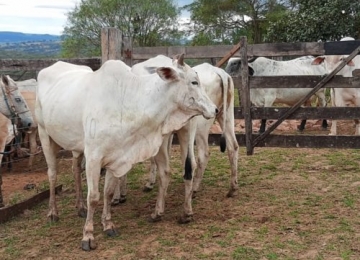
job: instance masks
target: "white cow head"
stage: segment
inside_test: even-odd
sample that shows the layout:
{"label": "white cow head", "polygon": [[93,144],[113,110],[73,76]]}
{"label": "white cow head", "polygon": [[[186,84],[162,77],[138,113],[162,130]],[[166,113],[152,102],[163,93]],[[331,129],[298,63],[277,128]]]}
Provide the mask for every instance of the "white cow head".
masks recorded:
{"label": "white cow head", "polygon": [[218,112],[217,108],[207,95],[203,87],[201,86],[199,78],[196,72],[188,65],[184,63],[184,53],[183,55],[178,56],[173,59],[173,68],[169,67],[159,67],[156,71],[160,78],[168,82],[179,82],[176,87],[182,88],[177,90],[177,96],[175,101],[180,107],[180,109],[191,114],[193,114],[195,111],[197,115],[203,115],[207,119],[215,117]]}
{"label": "white cow head", "polygon": [[10,119],[17,119],[15,118],[21,119],[21,123],[19,126],[27,129],[33,125],[34,125],[33,117],[25,100],[21,94],[14,80],[13,80],[8,76],[1,75],[0,88],[1,88],[0,93],[0,113],[9,118]]}

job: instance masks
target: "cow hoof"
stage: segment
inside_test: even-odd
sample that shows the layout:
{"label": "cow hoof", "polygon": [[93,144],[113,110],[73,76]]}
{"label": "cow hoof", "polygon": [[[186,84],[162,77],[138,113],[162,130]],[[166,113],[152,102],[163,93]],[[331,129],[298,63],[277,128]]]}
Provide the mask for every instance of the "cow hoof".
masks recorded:
{"label": "cow hoof", "polygon": [[118,231],[117,233],[116,229],[108,229],[106,230],[105,231],[106,235],[110,237],[114,237],[118,235]]}
{"label": "cow hoof", "polygon": [[49,217],[48,215],[49,222],[54,223],[59,221],[59,217],[56,215],[50,215]]}
{"label": "cow hoof", "polygon": [[88,251],[96,249],[96,244],[94,240],[89,239],[88,241],[81,241],[81,247],[84,251]]}
{"label": "cow hoof", "polygon": [[237,191],[236,189],[233,189],[229,190],[226,196],[228,198],[234,197],[236,195]]}
{"label": "cow hoof", "polygon": [[157,215],[156,217],[151,216],[148,218],[148,222],[153,223],[160,222],[162,220],[162,216]]}
{"label": "cow hoof", "polygon": [[119,204],[125,203],[127,199],[126,196],[127,195],[121,195],[120,199],[119,200]]}
{"label": "cow hoof", "polygon": [[144,186],[143,191],[144,192],[148,192],[152,191],[153,187]]}
{"label": "cow hoof", "polygon": [[111,203],[111,206],[116,206],[120,204],[120,200],[118,199],[113,199]]}
{"label": "cow hoof", "polygon": [[299,125],[298,124],[297,128],[299,132],[303,132],[304,130],[304,128]]}
{"label": "cow hoof", "polygon": [[87,216],[87,210],[83,208],[81,209],[79,209],[78,212],[78,216],[82,218],[86,218]]}
{"label": "cow hoof", "polygon": [[178,221],[179,224],[187,224],[191,222],[192,220],[193,222],[193,216],[191,215],[187,215],[185,214],[179,218]]}

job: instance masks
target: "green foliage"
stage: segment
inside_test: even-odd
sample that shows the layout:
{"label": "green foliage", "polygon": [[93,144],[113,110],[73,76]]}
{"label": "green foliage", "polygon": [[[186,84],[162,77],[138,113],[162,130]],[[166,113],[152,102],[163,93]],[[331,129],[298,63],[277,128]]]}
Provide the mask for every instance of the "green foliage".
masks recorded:
{"label": "green foliage", "polygon": [[64,29],[62,52],[62,57],[80,57],[99,56],[101,53],[101,28],[108,27],[114,27],[120,29],[124,35],[131,38],[133,46],[151,46],[168,45],[172,44],[180,39],[181,35],[177,29],[177,19],[180,12],[172,0],[145,1],[141,0],[83,0],[76,6],[74,10],[68,13],[67,25]]}
{"label": "green foliage", "polygon": [[194,27],[191,33],[195,35],[191,45],[217,44],[215,43],[226,44],[237,43],[240,36],[247,36],[249,43],[259,43],[263,42],[266,31],[270,21],[275,20],[285,12],[289,6],[292,6],[291,1],[283,0],[215,0],[211,1],[203,0],[193,0],[195,1],[191,4],[184,7],[191,12],[191,18],[194,23]]}
{"label": "green foliage", "polygon": [[322,40],[323,42],[328,40],[332,41],[339,40],[345,36],[351,36],[355,38],[360,38],[360,2],[351,0],[298,0],[296,8],[287,11],[281,16],[271,22],[266,37],[266,41],[271,42],[293,42],[300,41],[305,42]]}

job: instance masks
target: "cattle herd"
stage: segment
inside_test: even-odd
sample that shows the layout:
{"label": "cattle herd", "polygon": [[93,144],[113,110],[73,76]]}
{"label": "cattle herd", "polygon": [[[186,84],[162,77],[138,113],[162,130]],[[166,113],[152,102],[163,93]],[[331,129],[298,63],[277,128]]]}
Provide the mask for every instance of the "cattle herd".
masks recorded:
{"label": "cattle herd", "polygon": [[[231,58],[224,70],[206,63],[191,67],[184,62],[184,54],[170,58],[160,55],[130,67],[118,60],[108,60],[96,72],[88,67],[59,61],[39,72],[37,81],[32,80],[31,88],[27,87],[29,82],[15,82],[8,76],[1,76],[0,129],[0,149],[4,150],[7,143],[14,142],[18,145],[18,132],[26,132],[29,136],[30,149],[29,168],[37,148],[36,139],[39,137],[48,168],[50,193],[48,219],[56,222],[59,218],[55,195],[56,177],[58,172],[56,156],[60,149],[71,150],[76,191],[76,205],[79,216],[86,217],[81,244],[83,250],[88,251],[96,248],[93,217],[100,198],[99,187],[100,171],[106,169],[102,218],[103,229],[108,236],[116,235],[116,228],[111,219],[111,205],[126,201],[126,175],[135,163],[150,159],[152,163],[148,181],[143,190],[151,190],[159,173],[158,195],[155,209],[149,220],[160,221],[165,211],[165,198],[170,179],[169,154],[174,133],[176,133],[180,144],[185,188],[185,200],[183,212],[179,219],[180,224],[193,220],[192,197],[199,189],[209,158],[208,135],[211,126],[217,119],[222,129],[220,147],[222,152],[227,151],[231,170],[230,187],[227,196],[234,196],[238,188],[238,152],[239,148],[234,131],[234,84],[231,76],[238,74],[241,68],[241,59]],[[340,55],[328,56],[314,57],[308,56],[286,61],[275,61],[261,56],[248,64],[250,76],[298,75],[323,75],[331,72],[344,57]],[[263,107],[278,103],[293,105],[308,93],[310,89],[262,88],[250,90],[250,98],[253,105]],[[358,88],[340,88],[331,90],[331,106],[360,106]],[[337,74],[351,78],[353,69],[360,69],[360,59],[358,55]],[[85,160],[85,168],[88,192],[86,201],[82,196],[81,177],[83,157]],[[322,107],[327,105],[323,88],[315,94],[319,99]],[[332,121],[330,134],[336,135],[336,121]],[[360,123],[356,121],[356,134],[360,135]],[[306,122],[304,119],[298,129],[303,130]],[[265,118],[259,132],[265,131]],[[197,159],[194,150],[195,141],[197,149]],[[2,204],[1,188],[0,190],[0,204]],[[325,120],[322,127],[328,127]],[[342,40],[354,40],[347,37]]]}

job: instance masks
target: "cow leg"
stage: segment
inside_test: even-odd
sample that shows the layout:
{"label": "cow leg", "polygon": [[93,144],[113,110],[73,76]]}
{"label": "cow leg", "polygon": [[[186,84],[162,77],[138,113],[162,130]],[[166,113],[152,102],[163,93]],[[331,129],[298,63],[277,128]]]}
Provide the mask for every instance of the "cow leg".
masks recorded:
{"label": "cow leg", "polygon": [[197,168],[196,173],[194,177],[193,188],[193,195],[195,196],[198,191],[199,191],[201,182],[203,178],[204,173],[209,160],[209,155],[210,157],[208,142],[209,131],[213,122],[212,120],[207,121],[203,120],[199,120],[198,123],[196,135],[197,158]]}
{"label": "cow leg", "polygon": [[56,155],[60,148],[51,138],[47,133],[46,130],[39,126],[39,135],[42,145],[42,147],[48,168],[47,174],[48,174],[50,190],[49,207],[48,217],[51,222],[57,221],[59,220],[57,207],[56,203],[55,190],[57,175],[57,162]]}
{"label": "cow leg", "polygon": [[34,157],[37,151],[37,141],[36,139],[38,130],[36,129],[35,129],[29,134],[29,138],[30,154],[28,161],[28,170],[31,171],[32,169]]}
{"label": "cow leg", "polygon": [[182,164],[184,167],[183,175],[185,187],[185,191],[184,212],[180,217],[178,221],[181,224],[189,223],[193,218],[192,202],[193,182],[193,176],[195,175],[195,171],[197,166],[195,157],[194,152],[194,142],[196,130],[196,120],[190,120],[189,123],[182,128],[178,132],[177,130],[177,134],[179,141],[181,150],[181,154]]}
{"label": "cow leg", "polygon": [[94,214],[100,198],[99,185],[101,166],[99,161],[89,157],[85,152],[86,162],[86,174],[88,191],[87,198],[87,214],[85,223],[83,231],[83,236],[81,246],[84,251],[89,251],[96,248],[96,245],[93,232],[94,231],[93,218]]}
{"label": "cow leg", "polygon": [[2,174],[0,169],[0,208],[4,207],[5,206],[3,202],[2,187]]}
{"label": "cow leg", "polygon": [[[144,192],[148,192],[152,190],[156,182],[157,167],[156,164],[154,157],[151,157],[150,160],[150,166],[149,177],[148,181],[145,185],[143,189]],[[164,137],[165,138],[169,140],[167,140],[168,148],[168,153],[170,156],[171,147],[173,138],[173,134],[170,134]]]}
{"label": "cow leg", "polygon": [[297,125],[299,126],[297,127],[300,132],[304,131],[306,123],[307,120],[305,119],[303,119],[300,124],[301,125]]}
{"label": "cow leg", "polygon": [[104,205],[103,209],[102,218],[103,231],[109,236],[116,236],[117,232],[113,223],[111,220],[111,202],[114,195],[114,191],[118,180],[122,178],[123,177],[119,178],[114,177],[113,173],[109,171],[106,171],[105,177],[104,194]]}
{"label": "cow leg", "polygon": [[123,203],[126,202],[127,188],[127,175],[125,175],[121,177],[114,180],[115,182],[115,188],[113,197],[111,203],[112,206],[115,206]]}
{"label": "cow leg", "polygon": [[260,134],[265,132],[266,128],[266,119],[261,119],[261,123],[259,131]]}
{"label": "cow leg", "polygon": [[[3,201],[2,188],[2,172],[0,169],[0,208],[1,208],[5,206]],[[0,154],[0,161],[1,161],[3,156]]]}
{"label": "cow leg", "polygon": [[[341,95],[337,94],[335,94],[336,89],[334,89],[332,88],[330,92],[331,96],[331,99],[332,107],[339,107],[344,105],[346,104],[343,104]],[[332,124],[331,126],[329,135],[336,135],[337,133],[337,120],[332,120]],[[335,99],[338,98],[338,100]]]}
{"label": "cow leg", "polygon": [[156,222],[161,220],[163,213],[164,215],[165,199],[167,190],[170,180],[170,167],[169,163],[168,144],[169,138],[164,138],[163,141],[162,145],[161,145],[157,154],[154,158],[157,168],[159,172],[159,188],[156,205],[155,208],[155,212],[151,214],[151,218],[149,220],[152,222]]}
{"label": "cow leg", "polygon": [[[157,168],[156,163],[154,157],[151,157],[150,160],[150,165],[149,178],[143,189],[144,192],[148,192],[152,190],[155,184],[156,180]],[[165,138],[167,138],[166,136]]]}
{"label": "cow leg", "polygon": [[85,218],[87,209],[86,208],[83,196],[82,187],[82,180],[81,176],[82,170],[81,164],[84,157],[82,153],[73,152],[72,166],[72,170],[74,175],[75,182],[76,198],[76,207],[78,211],[78,216]]}
{"label": "cow leg", "polygon": [[[229,107],[225,125],[225,129],[223,129],[223,135],[224,135],[226,139],[227,149],[228,156],[231,168],[230,188],[228,194],[227,192],[227,197],[231,197],[235,196],[238,189],[238,153],[239,147],[235,134],[234,123],[234,119],[233,108]],[[218,120],[221,127],[222,127],[224,118],[219,116]]]}

